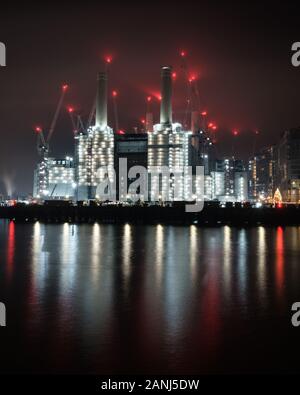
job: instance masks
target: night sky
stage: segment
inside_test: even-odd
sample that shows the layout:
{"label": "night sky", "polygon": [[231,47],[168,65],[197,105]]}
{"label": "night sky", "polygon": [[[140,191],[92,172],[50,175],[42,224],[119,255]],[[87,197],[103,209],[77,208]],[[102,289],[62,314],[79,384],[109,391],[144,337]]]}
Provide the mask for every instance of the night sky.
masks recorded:
{"label": "night sky", "polygon": [[[201,109],[208,111],[210,119],[218,125],[218,151],[221,155],[232,154],[232,129],[237,128],[241,134],[235,138],[234,150],[237,156],[245,158],[253,154],[254,149],[276,142],[283,129],[300,126],[300,69],[291,65],[291,44],[300,40],[300,27],[297,10],[292,3],[283,2],[267,3],[262,1],[249,4],[234,2],[201,2],[197,5],[188,1],[159,3],[153,2],[120,2],[108,1],[106,7],[100,2],[85,1],[80,3],[56,2],[37,6],[29,3],[11,8],[1,5],[0,22],[0,40],[7,46],[7,67],[0,67],[0,194],[5,193],[4,178],[10,182],[15,193],[26,194],[32,191],[33,170],[38,157],[36,150],[36,136],[32,130],[37,123],[47,130],[52,119],[63,82],[71,85],[64,104],[71,104],[86,119],[90,111],[95,95],[97,71],[103,69],[105,55],[112,55],[113,59],[109,73],[109,90],[119,90],[118,107],[120,128],[131,132],[135,126],[139,126],[146,109],[146,96],[158,94],[160,85],[160,66],[172,65],[177,73],[174,89],[174,119],[181,121],[185,110],[186,91],[181,68],[180,49],[187,52],[187,62],[191,73],[197,74]],[[72,126],[65,107],[59,118],[51,144],[52,154],[57,156],[73,153]],[[159,100],[153,100],[153,111],[158,122]],[[111,100],[109,122],[114,127]],[[261,131],[254,145],[255,130]]]}

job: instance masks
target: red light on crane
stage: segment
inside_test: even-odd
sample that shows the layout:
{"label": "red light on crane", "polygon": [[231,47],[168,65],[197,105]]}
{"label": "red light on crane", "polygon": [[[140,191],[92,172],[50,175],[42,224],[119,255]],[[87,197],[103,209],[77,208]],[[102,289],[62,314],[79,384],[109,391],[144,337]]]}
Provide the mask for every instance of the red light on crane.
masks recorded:
{"label": "red light on crane", "polygon": [[149,96],[147,98],[147,102],[151,102],[152,98],[153,97]]}
{"label": "red light on crane", "polygon": [[68,84],[64,84],[63,86],[62,84],[62,90],[65,91],[69,88],[69,85]]}
{"label": "red light on crane", "polygon": [[215,125],[213,125],[212,128],[213,130],[217,130],[217,126]]}
{"label": "red light on crane", "polygon": [[235,129],[234,129],[232,133],[233,133],[234,136],[238,136],[239,135],[239,131]]}
{"label": "red light on crane", "polygon": [[145,119],[143,117],[141,120],[142,125],[143,124],[145,124]]}
{"label": "red light on crane", "polygon": [[195,74],[191,74],[193,75],[190,75],[189,80],[190,83],[196,80],[197,76]]}
{"label": "red light on crane", "polygon": [[186,51],[182,50],[180,53],[181,58],[182,57],[185,57],[186,55]]}
{"label": "red light on crane", "polygon": [[175,79],[176,79],[177,75],[177,73],[175,72],[172,73],[172,78]]}
{"label": "red light on crane", "polygon": [[35,129],[36,133],[41,133],[42,132],[42,128],[40,126],[36,126]]}
{"label": "red light on crane", "polygon": [[208,125],[209,128],[212,128],[214,125],[211,121]]}
{"label": "red light on crane", "polygon": [[112,58],[109,54],[109,56],[106,56],[105,59],[106,63],[110,64],[112,62]]}
{"label": "red light on crane", "polygon": [[118,134],[122,134],[121,135],[125,134],[124,130],[120,129],[119,131],[118,129]]}
{"label": "red light on crane", "polygon": [[70,106],[68,106],[67,109],[69,113],[73,113],[74,112],[74,108]]}
{"label": "red light on crane", "polygon": [[202,111],[201,114],[202,116],[206,116],[207,115],[207,111]]}
{"label": "red light on crane", "polygon": [[112,96],[115,97],[119,96],[118,95],[118,92],[115,90],[112,91]]}

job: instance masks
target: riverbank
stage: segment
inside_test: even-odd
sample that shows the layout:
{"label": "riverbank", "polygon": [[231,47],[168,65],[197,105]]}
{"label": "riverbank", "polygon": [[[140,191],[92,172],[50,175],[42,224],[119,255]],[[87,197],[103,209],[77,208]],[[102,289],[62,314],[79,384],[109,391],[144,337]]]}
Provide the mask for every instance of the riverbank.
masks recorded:
{"label": "riverbank", "polygon": [[278,208],[270,207],[262,207],[258,208],[248,207],[221,207],[206,205],[202,211],[193,213],[186,213],[184,204],[171,207],[151,206],[128,206],[114,205],[92,206],[75,206],[71,205],[61,206],[32,205],[5,207],[0,207],[0,218],[13,220],[16,222],[33,222],[38,221],[46,223],[61,223],[65,222],[76,223],[94,223],[92,222],[107,223],[163,224],[184,225],[194,224],[204,226],[236,225],[239,226],[254,226],[265,225],[269,226],[300,225],[300,206],[290,206]]}

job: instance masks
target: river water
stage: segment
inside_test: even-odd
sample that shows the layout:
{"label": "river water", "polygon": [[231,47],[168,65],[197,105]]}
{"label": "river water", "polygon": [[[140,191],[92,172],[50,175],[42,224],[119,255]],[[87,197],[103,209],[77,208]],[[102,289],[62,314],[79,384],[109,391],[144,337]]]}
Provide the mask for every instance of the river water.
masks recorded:
{"label": "river water", "polygon": [[0,220],[0,301],[6,304],[7,326],[0,328],[0,372],[77,373],[161,373],[177,373],[296,372],[300,371],[300,329],[291,325],[291,305],[300,299],[300,227],[254,228],[201,228],[194,226],[153,226],[84,224],[21,224]]}

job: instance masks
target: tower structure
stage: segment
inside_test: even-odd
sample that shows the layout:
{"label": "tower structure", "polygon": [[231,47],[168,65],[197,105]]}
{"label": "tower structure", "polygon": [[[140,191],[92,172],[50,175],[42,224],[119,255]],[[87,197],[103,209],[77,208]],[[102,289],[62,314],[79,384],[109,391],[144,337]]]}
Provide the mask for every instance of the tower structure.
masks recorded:
{"label": "tower structure", "polygon": [[149,188],[151,201],[156,200],[168,201],[179,200],[185,200],[186,196],[191,193],[189,186],[189,175],[183,175],[184,170],[189,164],[189,140],[192,132],[184,131],[181,124],[172,122],[172,68],[168,66],[164,66],[161,70],[161,94],[160,123],[155,125],[152,132],[148,132],[148,171],[150,174],[150,183]]}

